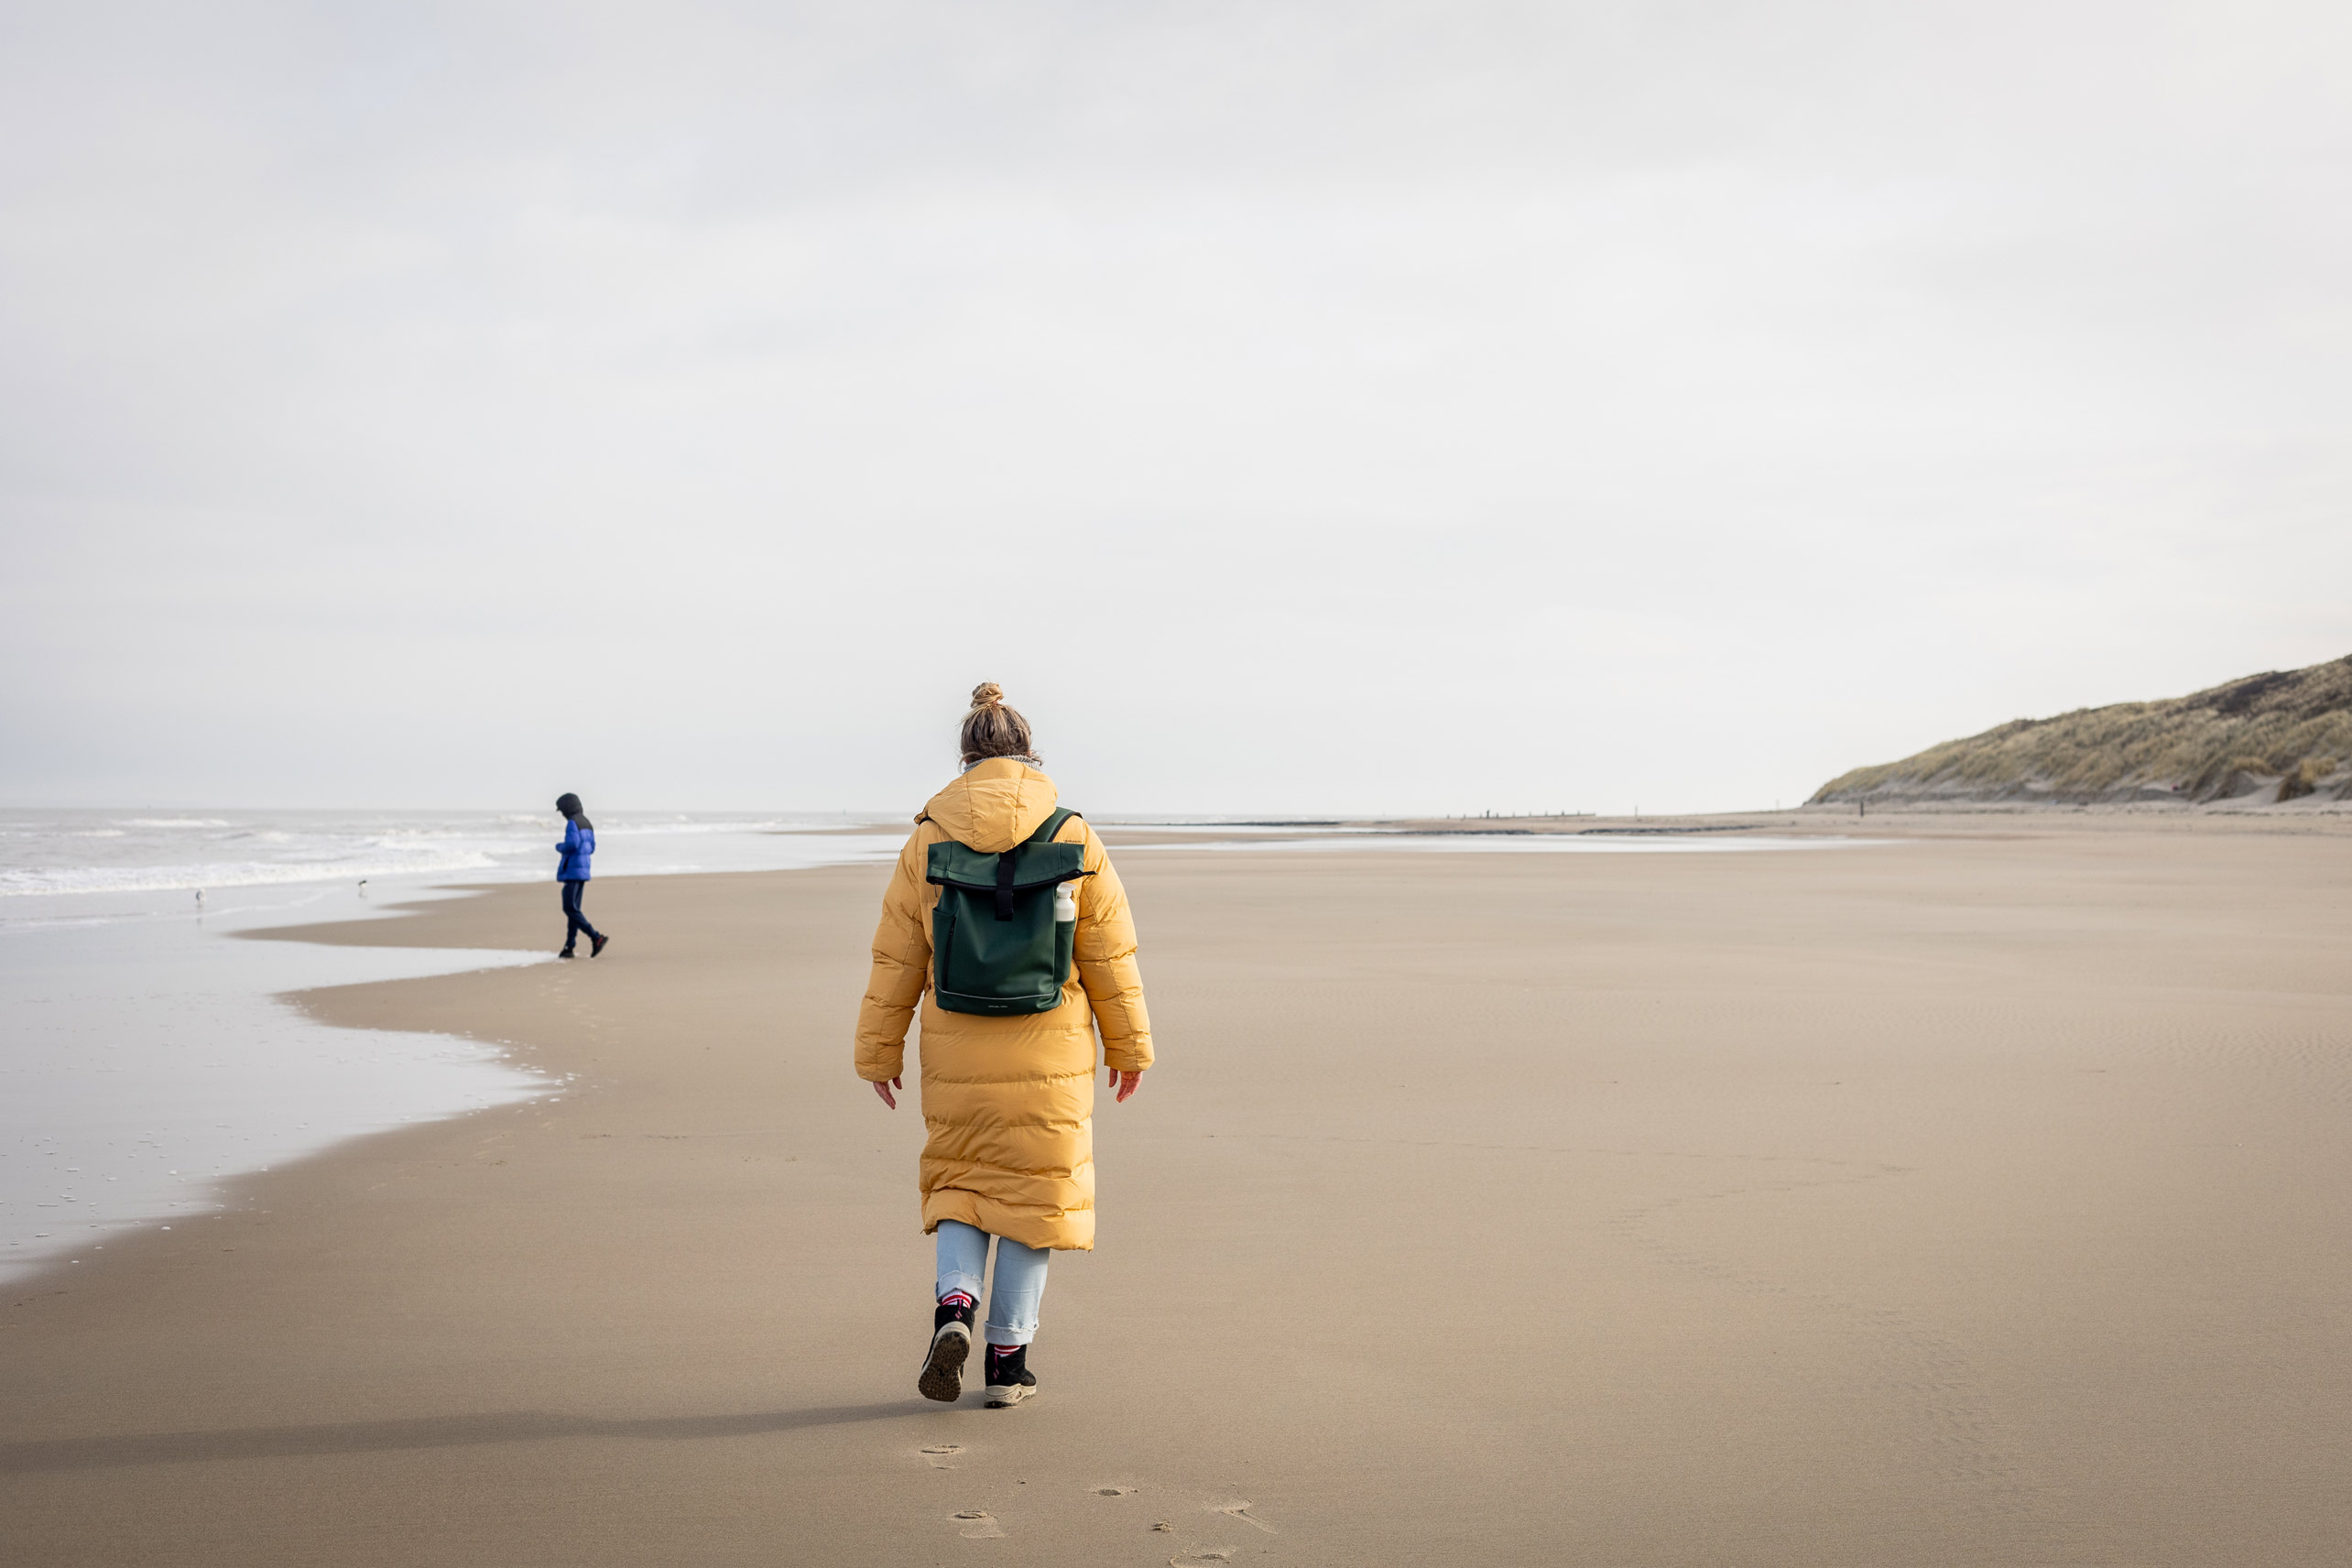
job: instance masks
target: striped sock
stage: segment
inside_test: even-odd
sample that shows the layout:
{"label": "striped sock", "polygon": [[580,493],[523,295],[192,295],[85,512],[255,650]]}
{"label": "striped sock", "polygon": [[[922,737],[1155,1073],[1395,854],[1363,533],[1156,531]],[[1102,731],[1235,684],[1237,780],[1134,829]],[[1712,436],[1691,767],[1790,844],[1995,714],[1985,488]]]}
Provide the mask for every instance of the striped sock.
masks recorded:
{"label": "striped sock", "polygon": [[940,1305],[951,1305],[968,1309],[975,1306],[975,1299],[969,1294],[959,1290],[951,1292],[938,1299]]}

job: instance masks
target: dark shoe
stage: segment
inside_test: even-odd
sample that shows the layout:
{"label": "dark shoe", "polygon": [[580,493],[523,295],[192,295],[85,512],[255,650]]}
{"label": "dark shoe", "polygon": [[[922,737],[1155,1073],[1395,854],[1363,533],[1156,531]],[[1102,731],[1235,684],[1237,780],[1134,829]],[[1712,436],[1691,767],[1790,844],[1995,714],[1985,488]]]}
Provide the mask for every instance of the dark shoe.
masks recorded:
{"label": "dark shoe", "polygon": [[1007,1347],[991,1345],[986,1356],[985,1403],[988,1409],[1007,1408],[1035,1397],[1037,1378],[1025,1366],[1027,1345]]}
{"label": "dark shoe", "polygon": [[557,956],[561,959],[573,959],[576,955],[572,948],[569,947],[560,951]]}
{"label": "dark shoe", "polygon": [[601,954],[610,939],[604,935],[599,934],[592,937],[591,957],[594,957]]}
{"label": "dark shoe", "polygon": [[922,1397],[941,1402],[954,1402],[961,1397],[961,1375],[972,1345],[975,1310],[974,1305],[942,1302],[936,1308],[933,1335],[927,1359],[919,1376],[918,1388]]}

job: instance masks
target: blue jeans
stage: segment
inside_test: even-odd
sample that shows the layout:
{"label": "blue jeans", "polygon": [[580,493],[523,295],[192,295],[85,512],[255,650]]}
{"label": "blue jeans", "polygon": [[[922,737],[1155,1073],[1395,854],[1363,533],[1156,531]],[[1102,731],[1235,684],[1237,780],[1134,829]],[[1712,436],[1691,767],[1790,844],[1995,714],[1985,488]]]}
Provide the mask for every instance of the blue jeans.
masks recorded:
{"label": "blue jeans", "polygon": [[586,883],[579,880],[565,880],[561,883],[562,907],[568,921],[564,950],[568,952],[573,949],[577,934],[584,931],[593,942],[601,936],[588,921],[582,909],[582,898]]}
{"label": "blue jeans", "polygon": [[[1018,1345],[1030,1344],[1035,1334],[1051,1253],[1048,1249],[1034,1249],[1006,1237],[996,1237],[995,1282],[984,1337],[991,1345]],[[937,1295],[942,1297],[958,1290],[979,1301],[991,1236],[963,1222],[943,1219],[937,1226]]]}

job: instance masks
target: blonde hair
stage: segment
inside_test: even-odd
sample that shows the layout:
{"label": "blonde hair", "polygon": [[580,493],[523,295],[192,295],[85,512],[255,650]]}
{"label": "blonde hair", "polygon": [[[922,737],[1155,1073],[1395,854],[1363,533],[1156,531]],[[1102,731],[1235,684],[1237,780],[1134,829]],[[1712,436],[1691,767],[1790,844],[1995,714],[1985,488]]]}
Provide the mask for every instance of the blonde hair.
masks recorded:
{"label": "blonde hair", "polygon": [[1017,711],[1002,703],[1003,689],[995,682],[984,682],[973,690],[971,709],[963,722],[960,735],[961,761],[966,767],[984,759],[1006,756],[1033,764],[1041,761],[1034,753],[1031,731],[1028,721]]}

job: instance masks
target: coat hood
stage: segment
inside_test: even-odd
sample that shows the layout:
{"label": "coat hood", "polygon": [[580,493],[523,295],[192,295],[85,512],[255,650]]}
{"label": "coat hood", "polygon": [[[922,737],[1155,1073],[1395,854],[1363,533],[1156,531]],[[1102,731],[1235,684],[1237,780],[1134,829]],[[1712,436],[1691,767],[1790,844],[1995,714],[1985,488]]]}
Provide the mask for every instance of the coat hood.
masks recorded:
{"label": "coat hood", "polygon": [[997,757],[977,763],[931,798],[922,813],[956,841],[982,854],[1000,854],[1029,838],[1054,810],[1059,796],[1051,778],[1015,758]]}

